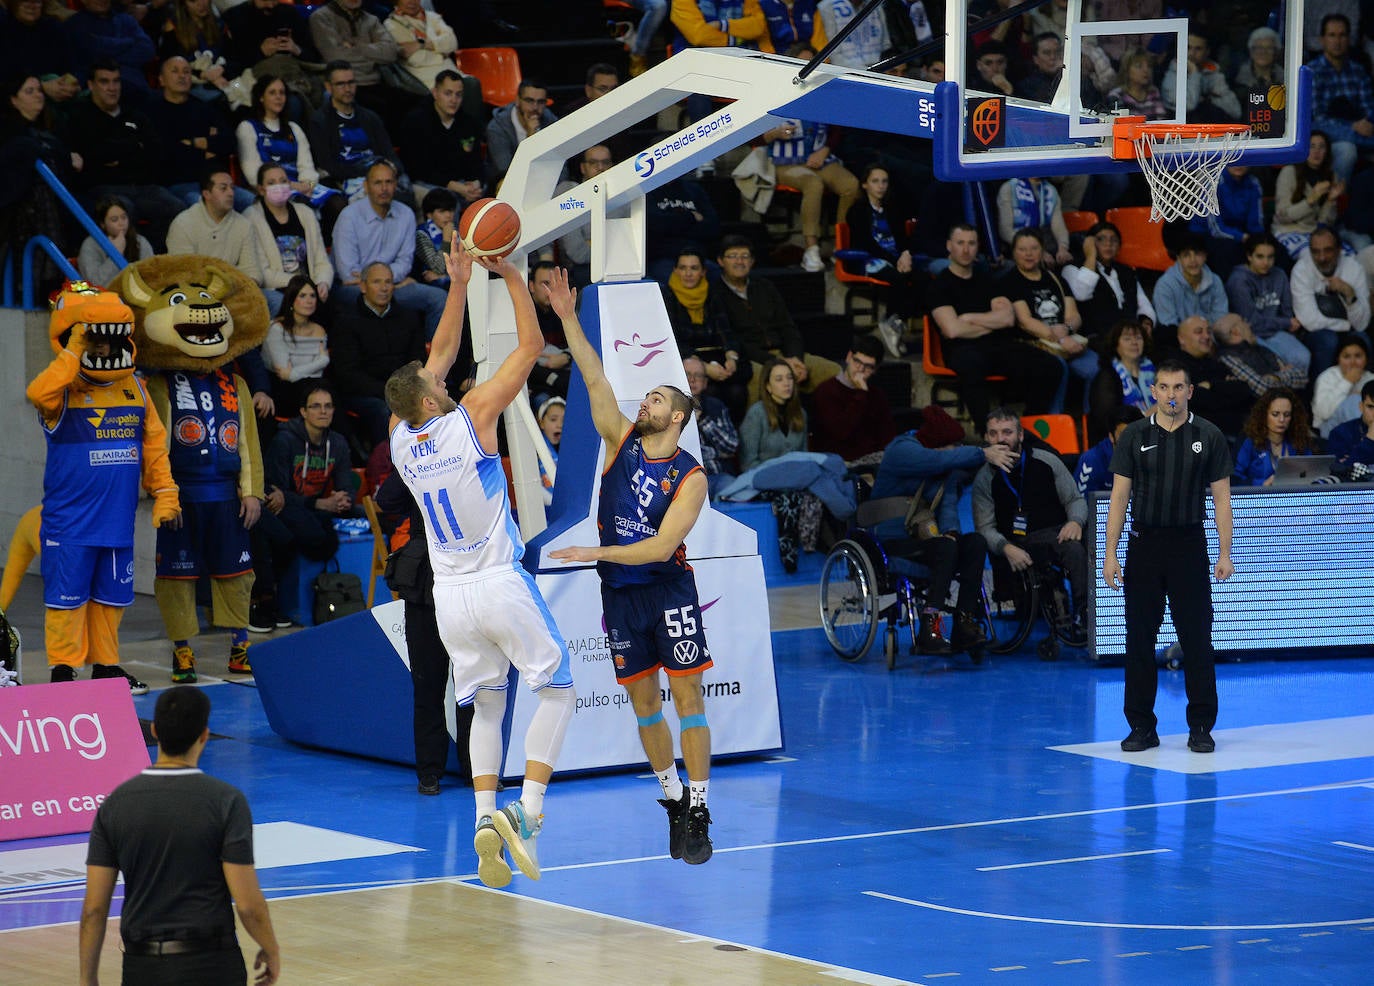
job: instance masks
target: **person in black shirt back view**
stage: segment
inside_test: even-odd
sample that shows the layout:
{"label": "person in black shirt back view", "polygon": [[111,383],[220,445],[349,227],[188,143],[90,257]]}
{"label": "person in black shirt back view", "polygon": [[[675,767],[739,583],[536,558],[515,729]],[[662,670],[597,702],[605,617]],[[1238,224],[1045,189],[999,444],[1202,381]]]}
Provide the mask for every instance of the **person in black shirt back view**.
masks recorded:
{"label": "person in black shirt back view", "polygon": [[1102,574],[1108,588],[1119,589],[1123,581],[1117,549],[1130,503],[1132,520],[1124,583],[1126,636],[1124,713],[1132,732],[1120,743],[1124,752],[1141,752],[1159,745],[1154,709],[1158,675],[1155,648],[1167,598],[1183,652],[1190,751],[1209,754],[1216,748],[1211,735],[1218,709],[1212,638],[1213,613],[1205,528],[1205,493],[1211,491],[1220,550],[1212,573],[1220,583],[1233,575],[1230,488],[1231,456],[1225,437],[1217,427],[1187,410],[1193,387],[1186,369],[1176,361],[1164,361],[1158,368],[1152,390],[1157,412],[1128,426],[1116,443],[1110,469],[1114,473]]}
{"label": "person in black shirt back view", "polygon": [[88,845],[86,891],[79,931],[80,983],[98,983],[99,964],[113,892],[120,871],[125,875],[124,900],[120,923],[123,982],[157,986],[194,983],[200,986],[225,986],[247,982],[246,970],[235,932],[235,913],[259,947],[254,964],[255,986],[272,986],[281,972],[281,952],[254,865],[252,816],[244,794],[229,784],[204,774],[196,765],[209,740],[210,701],[205,692],[186,684],[163,691],[155,706],[152,731],[158,742],[157,762],[115,789],[97,810]]}

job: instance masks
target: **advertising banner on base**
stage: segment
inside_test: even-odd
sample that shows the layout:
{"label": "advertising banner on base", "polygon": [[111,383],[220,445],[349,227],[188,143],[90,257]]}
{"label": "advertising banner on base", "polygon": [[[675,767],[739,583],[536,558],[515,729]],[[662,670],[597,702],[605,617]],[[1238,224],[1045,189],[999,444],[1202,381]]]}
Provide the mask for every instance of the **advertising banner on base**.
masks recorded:
{"label": "advertising banner on base", "polygon": [[117,678],[0,689],[0,842],[89,831],[98,807],[115,787],[151,764],[126,680]]}
{"label": "advertising banner on base", "polygon": [[[714,666],[702,675],[713,755],[774,751],[783,746],[762,561],[755,555],[693,560],[701,614]],[[593,568],[541,573],[536,581],[568,645],[577,696],[576,714],[569,727],[557,767],[559,773],[641,763],[645,760],[628,694],[615,680],[607,632],[603,624],[600,580]],[[525,763],[523,739],[537,700],[522,684],[517,693],[513,725],[503,775],[523,775]],[[678,746],[678,724],[664,675],[664,714]]]}

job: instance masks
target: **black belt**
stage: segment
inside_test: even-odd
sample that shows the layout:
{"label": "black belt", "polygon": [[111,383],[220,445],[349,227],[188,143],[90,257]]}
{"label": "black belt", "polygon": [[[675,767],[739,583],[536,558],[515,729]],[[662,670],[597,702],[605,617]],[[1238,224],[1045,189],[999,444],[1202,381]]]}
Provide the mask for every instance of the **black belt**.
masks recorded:
{"label": "black belt", "polygon": [[1141,534],[1161,535],[1165,536],[1174,535],[1195,534],[1204,530],[1204,523],[1163,526],[1151,526],[1141,525],[1132,527],[1132,533]]}
{"label": "black belt", "polygon": [[142,941],[138,942],[125,941],[123,947],[126,954],[137,956],[165,956],[195,954],[214,951],[237,950],[239,946],[234,933],[217,936],[198,938]]}

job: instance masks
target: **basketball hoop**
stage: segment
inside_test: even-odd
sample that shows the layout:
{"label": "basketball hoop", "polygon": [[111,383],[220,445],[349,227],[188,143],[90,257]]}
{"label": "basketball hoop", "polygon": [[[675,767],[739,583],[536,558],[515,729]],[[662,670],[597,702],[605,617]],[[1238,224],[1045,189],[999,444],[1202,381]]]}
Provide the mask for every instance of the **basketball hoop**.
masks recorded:
{"label": "basketball hoop", "polygon": [[1136,159],[1152,191],[1152,221],[1169,221],[1219,213],[1217,190],[1222,170],[1239,158],[1251,136],[1250,126],[1242,124],[1206,124],[1146,123],[1143,117],[1120,117],[1113,121],[1112,155],[1117,160]]}

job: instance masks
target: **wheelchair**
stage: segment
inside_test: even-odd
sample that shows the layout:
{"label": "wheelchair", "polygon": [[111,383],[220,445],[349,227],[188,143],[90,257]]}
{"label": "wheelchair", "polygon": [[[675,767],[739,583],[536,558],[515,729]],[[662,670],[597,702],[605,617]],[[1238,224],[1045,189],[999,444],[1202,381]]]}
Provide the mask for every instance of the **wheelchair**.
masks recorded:
{"label": "wheelchair", "polygon": [[1007,595],[1014,610],[1012,629],[988,645],[989,652],[996,654],[1010,653],[1020,648],[1029,636],[1038,618],[1043,618],[1050,632],[1035,647],[1041,661],[1051,662],[1058,659],[1061,644],[1073,647],[1086,647],[1087,641],[1078,636],[1073,623],[1071,602],[1067,586],[1067,574],[1058,563],[1038,564],[1019,572],[1013,572],[1005,562],[999,559],[994,562],[994,584],[1005,587],[1004,592],[994,592],[998,600]]}
{"label": "wheelchair", "polygon": [[[831,548],[822,566],[819,584],[819,605],[823,630],[834,652],[845,661],[856,662],[864,658],[877,636],[880,623],[885,622],[883,651],[888,671],[896,667],[900,628],[905,626],[911,642],[909,651],[915,653],[920,611],[925,599],[927,569],[918,562],[892,556],[888,548],[897,541],[882,542],[870,529],[888,519],[905,517],[910,505],[910,497],[889,497],[860,503],[853,528]],[[977,665],[995,639],[984,605],[987,642],[969,651],[969,657]]]}

